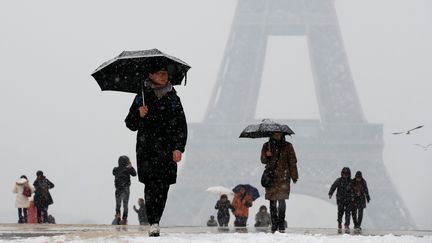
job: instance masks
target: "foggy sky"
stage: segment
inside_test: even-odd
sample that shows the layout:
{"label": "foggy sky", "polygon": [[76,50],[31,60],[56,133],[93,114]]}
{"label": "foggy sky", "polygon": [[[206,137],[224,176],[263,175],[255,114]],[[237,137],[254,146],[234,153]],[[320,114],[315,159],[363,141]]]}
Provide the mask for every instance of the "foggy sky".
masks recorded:
{"label": "foggy sky", "polygon": [[[191,65],[187,87],[177,87],[189,122],[200,122],[204,115],[224,51],[236,4],[233,0],[202,1],[198,0],[120,1],[0,1],[0,108],[1,112],[0,129],[0,223],[16,222],[15,196],[11,191],[15,180],[24,173],[34,181],[36,170],[41,169],[57,186],[51,191],[55,204],[49,209],[59,223],[109,223],[114,215],[114,189],[112,171],[119,155],[126,154],[135,159],[135,133],[128,131],[123,122],[133,98],[132,94],[116,92],[101,92],[96,82],[90,75],[97,66],[123,51],[156,48],[183,59]],[[395,185],[419,228],[432,229],[432,194],[431,186],[432,150],[425,152],[412,145],[432,143],[432,117],[430,106],[432,102],[432,0],[336,0],[336,9],[349,62],[362,107],[368,121],[372,123],[383,123],[385,131],[384,162]],[[294,118],[318,118],[306,47],[301,37],[270,40],[268,59],[264,70],[262,87],[257,109],[257,117]],[[271,103],[275,91],[268,87],[277,82],[278,67],[283,63],[291,64],[286,69],[292,68],[292,74],[298,81],[294,85],[305,105],[286,114],[265,109],[267,103]],[[131,190],[130,208],[143,195],[143,186],[134,178]],[[391,132],[413,127],[425,124],[425,128],[408,136],[392,136]],[[294,51],[296,57],[280,60],[278,49]],[[130,221],[135,224],[136,216],[131,212]],[[285,47],[282,43],[292,43],[292,47]],[[296,97],[289,97],[293,103]]]}

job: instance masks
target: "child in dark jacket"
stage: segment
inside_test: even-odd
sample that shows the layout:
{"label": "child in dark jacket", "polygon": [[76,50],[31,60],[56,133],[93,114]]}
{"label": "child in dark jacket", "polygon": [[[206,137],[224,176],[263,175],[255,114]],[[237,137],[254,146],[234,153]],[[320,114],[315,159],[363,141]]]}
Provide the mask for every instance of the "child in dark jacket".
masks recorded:
{"label": "child in dark jacket", "polygon": [[[128,210],[128,204],[130,193],[130,184],[131,186],[130,176],[136,176],[137,174],[135,170],[132,166],[131,162],[127,156],[124,155],[119,157],[118,162],[118,167],[113,168],[113,174],[115,178],[115,185],[116,191],[115,190],[116,203],[116,214],[114,219],[113,224],[120,224],[125,225],[127,224]],[[123,217],[121,217],[121,213],[120,209],[123,202]]]}
{"label": "child in dark jacket", "polygon": [[232,208],[231,204],[226,194],[223,194],[217,202],[214,208],[218,210],[217,216],[218,222],[220,227],[227,227],[230,219],[230,216],[229,209],[233,209]]}
{"label": "child in dark jacket", "polygon": [[354,196],[352,216],[354,224],[354,229],[358,231],[362,230],[361,229],[361,225],[363,216],[363,211],[365,207],[366,209],[366,202],[369,203],[370,199],[368,188],[366,181],[362,176],[362,175],[361,171],[357,171],[353,182],[353,190]]}
{"label": "child in dark jacket", "polygon": [[335,180],[330,189],[328,194],[330,199],[337,188],[336,199],[337,199],[338,213],[337,217],[338,225],[338,229],[340,233],[342,230],[342,218],[345,213],[345,230],[348,234],[350,230],[349,228],[350,222],[350,214],[352,210],[353,192],[353,185],[351,177],[351,172],[348,167],[344,167],[341,172],[341,177]]}
{"label": "child in dark jacket", "polygon": [[138,201],[139,209],[137,209],[135,205],[133,207],[134,211],[138,214],[138,218],[140,225],[147,225],[149,224],[147,216],[146,207],[145,203],[143,198],[139,198]]}

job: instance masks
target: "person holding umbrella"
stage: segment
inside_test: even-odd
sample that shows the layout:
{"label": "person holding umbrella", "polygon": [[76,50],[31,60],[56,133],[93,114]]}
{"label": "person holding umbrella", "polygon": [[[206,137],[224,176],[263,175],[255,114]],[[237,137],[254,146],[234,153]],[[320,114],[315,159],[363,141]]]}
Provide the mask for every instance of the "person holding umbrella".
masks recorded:
{"label": "person holding umbrella", "polygon": [[145,184],[145,201],[150,227],[149,236],[160,236],[159,223],[164,210],[170,185],[176,183],[177,171],[177,164],[181,161],[183,151],[184,153],[187,137],[187,125],[185,116],[181,102],[169,80],[168,64],[163,61],[154,61],[148,68],[148,78],[144,81],[143,93],[136,96],[130,108],[129,113],[125,119],[126,125],[131,131],[138,131],[136,148],[137,154],[137,165],[139,180]]}
{"label": "person holding umbrella", "polygon": [[286,204],[285,200],[289,198],[290,188],[290,181],[297,182],[298,178],[297,161],[294,149],[291,143],[287,142],[283,133],[281,132],[274,132],[269,141],[263,144],[261,155],[261,162],[266,165],[266,169],[272,171],[271,183],[265,188],[266,191],[265,198],[270,201],[270,212],[272,224],[271,231],[275,233],[278,229],[281,233],[285,231],[285,220]]}
{"label": "person holding umbrella", "polygon": [[246,227],[247,221],[249,214],[249,208],[252,207],[253,201],[260,197],[258,190],[254,187],[248,184],[240,184],[233,188],[234,196],[232,204],[232,209],[233,213],[236,218],[234,222],[234,226],[239,227]]}
{"label": "person holding umbrella", "polygon": [[133,101],[125,121],[127,127],[133,131],[138,131],[136,148],[137,158],[138,180],[146,185],[144,190],[146,209],[150,225],[149,236],[160,236],[159,222],[164,210],[170,185],[176,183],[177,173],[177,164],[181,159],[185,148],[187,137],[187,125],[182,105],[173,85],[180,85],[184,79],[186,85],[187,71],[191,68],[187,63],[173,56],[167,54],[157,49],[148,49],[150,50],[124,51],[116,57],[101,64],[92,74],[102,91],[118,91],[138,94]]}

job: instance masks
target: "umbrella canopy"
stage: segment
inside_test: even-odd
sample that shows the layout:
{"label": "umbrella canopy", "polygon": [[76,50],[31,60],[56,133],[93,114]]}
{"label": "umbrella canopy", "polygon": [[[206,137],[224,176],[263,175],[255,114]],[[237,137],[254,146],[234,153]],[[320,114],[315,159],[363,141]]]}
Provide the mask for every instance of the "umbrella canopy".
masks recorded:
{"label": "umbrella canopy", "polygon": [[240,184],[238,185],[231,190],[235,193],[237,193],[239,192],[241,187],[245,188],[246,192],[246,193],[250,195],[254,201],[258,198],[260,197],[260,195],[258,189],[254,187],[249,184]]}
{"label": "umbrella canopy", "polygon": [[250,125],[245,128],[240,134],[240,138],[258,138],[271,137],[275,132],[279,132],[285,135],[290,135],[295,134],[288,125],[285,125],[277,123],[269,119],[263,119],[261,124],[255,125]]}
{"label": "umbrella canopy", "polygon": [[232,195],[233,193],[234,192],[230,189],[226,187],[220,186],[212,186],[214,187],[210,187],[206,189],[206,191],[214,194],[223,195],[221,194]]}
{"label": "umbrella canopy", "polygon": [[157,49],[149,49],[151,50],[131,51],[124,51],[116,57],[100,65],[92,74],[102,90],[120,91],[125,92],[138,93],[142,92],[142,84],[147,77],[150,69],[155,63],[164,64],[167,68],[169,75],[169,81],[174,85],[180,85],[185,78],[185,84],[187,72],[191,67],[183,61],[177,58],[164,53]]}

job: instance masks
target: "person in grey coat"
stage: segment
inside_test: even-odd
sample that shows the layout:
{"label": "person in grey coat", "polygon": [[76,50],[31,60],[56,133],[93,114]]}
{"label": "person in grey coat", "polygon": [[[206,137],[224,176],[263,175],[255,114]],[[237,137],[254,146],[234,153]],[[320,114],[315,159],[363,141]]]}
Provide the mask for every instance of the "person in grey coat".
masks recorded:
{"label": "person in grey coat", "polygon": [[267,210],[267,207],[263,205],[262,205],[257,213],[255,217],[255,227],[269,227],[271,224],[271,219],[270,215]]}

